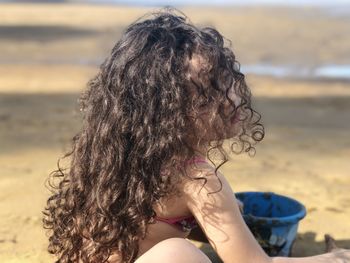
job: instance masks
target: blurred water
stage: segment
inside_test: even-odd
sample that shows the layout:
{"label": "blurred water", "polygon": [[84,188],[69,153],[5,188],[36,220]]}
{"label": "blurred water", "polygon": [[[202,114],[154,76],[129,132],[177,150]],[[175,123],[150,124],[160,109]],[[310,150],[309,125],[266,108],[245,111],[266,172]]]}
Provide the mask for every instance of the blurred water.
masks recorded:
{"label": "blurred water", "polygon": [[240,71],[245,74],[250,74],[265,75],[277,77],[281,77],[304,78],[309,79],[322,78],[339,79],[343,79],[350,80],[350,65],[341,65],[331,64],[323,65],[312,67],[299,67],[288,65],[281,65],[259,64],[254,64],[252,65],[242,65]]}
{"label": "blurred water", "polygon": [[319,77],[341,78],[343,78],[350,79],[350,65],[328,65],[317,68],[314,71],[314,76]]}
{"label": "blurred water", "polygon": [[[259,64],[241,65],[240,71],[245,74],[252,74],[264,76],[270,76],[280,78],[286,77],[298,79],[329,79],[350,80],[350,64],[339,65],[335,64],[327,64],[313,67],[301,66],[296,67],[296,66],[286,64],[284,65],[279,65],[263,64]],[[99,66],[103,62],[103,58],[84,58],[81,57],[77,58],[46,58],[30,60],[16,59],[0,59],[0,65],[12,64],[25,65],[35,65],[39,64],[54,65],[63,65],[67,64],[87,66]]]}
{"label": "blurred water", "polygon": [[[217,5],[253,5],[257,6],[272,5],[279,5],[299,7],[308,6],[314,6],[319,7],[327,14],[331,16],[344,17],[350,21],[350,0],[296,0],[291,1],[287,0],[222,0],[210,1],[212,0],[193,0],[190,2],[187,0],[175,0],[171,1],[161,0],[0,0],[0,2],[24,2],[79,3],[110,4],[143,5],[184,5],[188,4],[195,5],[204,5],[208,4]],[[305,65],[301,66],[294,66],[290,64],[280,64],[275,65],[263,63],[257,63],[249,65],[241,65],[241,71],[245,74],[250,74],[264,75],[278,77],[286,77],[311,79],[320,78],[343,79],[350,80],[350,64],[339,65],[335,63],[331,64],[318,65],[313,67]],[[63,64],[67,63],[71,64],[90,65],[100,65],[102,62],[101,58],[87,57],[78,57],[80,55],[68,58],[62,57],[50,57],[38,59],[31,59],[27,61],[21,57],[17,58],[13,57],[0,59],[0,64],[34,64],[38,63],[51,64]],[[34,37],[44,36],[42,27],[38,29],[39,35]],[[31,30],[29,34],[34,34]]]}

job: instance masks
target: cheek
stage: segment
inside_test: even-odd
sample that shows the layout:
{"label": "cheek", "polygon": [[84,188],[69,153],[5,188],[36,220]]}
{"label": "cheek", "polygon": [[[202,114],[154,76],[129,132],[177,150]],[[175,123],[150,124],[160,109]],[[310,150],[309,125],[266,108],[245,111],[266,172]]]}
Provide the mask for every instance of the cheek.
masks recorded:
{"label": "cheek", "polygon": [[240,118],[239,112],[237,112],[233,117],[232,116],[230,120],[232,124],[235,124],[239,122]]}
{"label": "cheek", "polygon": [[238,107],[238,105],[240,105],[242,101],[242,98],[236,95],[233,88],[231,88],[228,93],[228,97],[233,101],[236,107]]}

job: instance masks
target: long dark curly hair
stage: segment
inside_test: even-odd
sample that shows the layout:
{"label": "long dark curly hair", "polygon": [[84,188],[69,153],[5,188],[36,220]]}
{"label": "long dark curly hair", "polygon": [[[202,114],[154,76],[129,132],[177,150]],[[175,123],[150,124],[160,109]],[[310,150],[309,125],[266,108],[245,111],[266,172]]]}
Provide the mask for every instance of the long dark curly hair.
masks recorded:
{"label": "long dark curly hair", "polygon": [[[82,128],[72,139],[72,148],[57,161],[57,168],[47,178],[52,193],[43,212],[43,227],[50,232],[48,251],[58,257],[57,262],[108,262],[110,254],[119,253],[122,262],[134,262],[139,252],[138,241],[146,237],[147,225],[154,222],[155,212],[152,207],[161,199],[178,192],[177,182],[187,175],[182,163],[199,153],[197,146],[205,146],[206,156],[214,165],[215,171],[229,159],[223,142],[228,142],[229,151],[238,154],[246,151],[250,156],[255,154],[254,144],[264,138],[264,127],[260,122],[261,115],[251,108],[251,93],[240,70],[240,66],[231,49],[231,42],[225,38],[213,27],[198,28],[180,11],[169,6],[148,13],[127,27],[109,55],[100,66],[98,73],[87,82],[87,88],[81,93],[78,102],[82,116]],[[60,160],[69,157],[69,167],[61,167]],[[234,125],[226,125],[230,120]]]}

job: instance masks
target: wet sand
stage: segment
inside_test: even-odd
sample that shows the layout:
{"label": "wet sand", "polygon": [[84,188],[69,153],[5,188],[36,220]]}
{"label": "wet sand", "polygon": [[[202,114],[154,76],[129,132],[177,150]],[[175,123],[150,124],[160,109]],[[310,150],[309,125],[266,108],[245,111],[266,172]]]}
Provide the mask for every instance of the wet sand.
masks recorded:
{"label": "wet sand", "polygon": [[[94,7],[70,5],[4,5],[0,5],[0,30],[2,55],[0,61],[0,233],[0,262],[53,262],[53,258],[46,252],[47,238],[41,226],[41,212],[49,194],[44,185],[45,179],[56,166],[57,159],[68,149],[71,138],[79,129],[81,120],[77,110],[77,98],[89,79],[97,72],[99,63],[108,53],[124,26],[143,13],[146,9]],[[232,155],[232,160],[221,169],[232,185],[233,191],[271,191],[293,197],[303,203],[307,209],[307,217],[300,223],[298,236],[292,255],[299,256],[313,255],[324,251],[323,235],[330,232],[342,247],[350,247],[350,135],[350,83],[342,81],[280,79],[246,75],[254,97],[253,103],[261,114],[266,132],[264,140],[256,146],[257,153],[253,159],[245,155]],[[270,17],[272,9],[211,10],[203,9],[200,16],[191,8],[183,9],[195,23],[213,24],[230,38],[234,38],[233,45],[241,62],[254,63],[259,61],[311,63],[332,62],[345,63],[344,53],[350,46],[350,35],[342,34],[350,23],[346,18],[329,20],[320,15],[303,16],[305,10],[296,18],[293,10],[282,9],[275,18]],[[213,262],[219,262],[208,245],[194,242],[213,258]],[[281,46],[277,41],[289,40],[290,34],[301,40],[286,43],[281,50],[272,47]],[[261,39],[263,26],[269,29]],[[340,36],[336,41],[329,36]],[[307,21],[307,26],[298,27]],[[320,29],[311,32],[311,27]],[[261,25],[262,18],[267,24]]]}

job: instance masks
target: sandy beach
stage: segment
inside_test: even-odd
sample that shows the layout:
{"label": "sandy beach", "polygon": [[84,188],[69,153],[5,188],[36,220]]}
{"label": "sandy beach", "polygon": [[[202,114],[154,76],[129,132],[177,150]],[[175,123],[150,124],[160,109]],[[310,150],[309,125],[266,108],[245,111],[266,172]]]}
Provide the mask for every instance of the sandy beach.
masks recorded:
{"label": "sandy beach", "polygon": [[[140,8],[63,4],[0,4],[0,128],[0,262],[36,263],[53,262],[53,257],[46,252],[48,240],[42,227],[41,214],[49,193],[43,184],[49,173],[56,168],[57,161],[69,148],[71,139],[80,128],[81,120],[77,106],[77,99],[87,82],[98,70],[98,65],[107,55],[119,37],[124,27],[150,9]],[[307,216],[300,222],[298,236],[293,249],[293,256],[315,255],[324,251],[324,233],[330,233],[341,247],[350,248],[350,82],[343,80],[277,78],[247,74],[247,82],[253,93],[253,103],[261,114],[266,133],[264,140],[256,146],[256,155],[252,158],[246,155],[232,155],[231,160],[220,169],[229,180],[234,191],[271,191],[295,198],[307,207]],[[189,7],[180,9],[197,24],[214,26],[232,41],[233,49],[242,65],[261,62],[304,65],[318,65],[324,63],[349,63],[350,33],[350,18],[330,17],[318,10],[285,8],[238,8],[214,9]],[[209,246],[195,241],[215,262],[220,262]]]}

